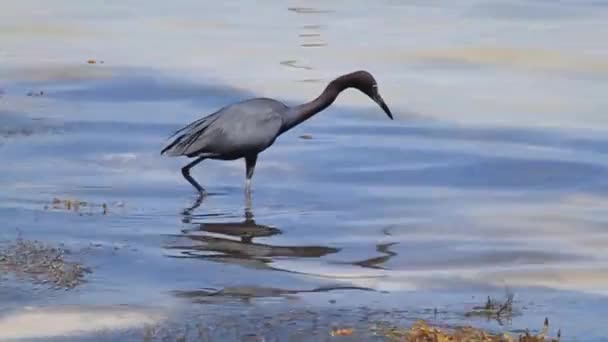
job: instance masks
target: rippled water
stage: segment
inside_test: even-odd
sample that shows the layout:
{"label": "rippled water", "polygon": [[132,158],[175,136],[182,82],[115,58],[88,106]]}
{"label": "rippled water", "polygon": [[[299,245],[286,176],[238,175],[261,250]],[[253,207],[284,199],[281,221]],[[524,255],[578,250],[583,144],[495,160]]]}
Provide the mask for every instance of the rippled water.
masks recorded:
{"label": "rippled water", "polygon": [[[76,292],[31,291],[21,283],[5,283],[0,301],[13,309],[28,304],[130,304],[187,310],[244,299],[262,307],[294,295],[312,307],[339,306],[421,310],[438,307],[451,313],[444,320],[494,326],[496,322],[470,321],[458,315],[490,295],[501,297],[508,287],[523,313],[511,321],[512,330],[538,326],[547,315],[568,339],[585,332],[591,342],[606,334],[601,319],[606,313],[608,287],[607,128],[608,51],[601,37],[607,36],[608,5],[602,1],[506,1],[420,2],[380,1],[372,5],[361,2],[270,1],[260,4],[240,2],[137,5],[133,2],[108,2],[104,6],[64,0],[47,9],[41,1],[8,1],[9,10],[0,14],[0,78],[0,216],[4,218],[2,239],[14,238],[19,230],[26,237],[65,244],[94,269],[88,283]],[[200,204],[178,170],[187,161],[158,155],[170,132],[226,103],[253,96],[272,96],[294,104],[314,97],[337,74],[361,68],[372,70],[397,120],[390,121],[362,95],[348,91],[331,108],[280,138],[258,161],[250,209],[243,194],[244,162],[203,161],[192,173],[212,194]],[[54,198],[85,201],[77,212],[52,202]]]}

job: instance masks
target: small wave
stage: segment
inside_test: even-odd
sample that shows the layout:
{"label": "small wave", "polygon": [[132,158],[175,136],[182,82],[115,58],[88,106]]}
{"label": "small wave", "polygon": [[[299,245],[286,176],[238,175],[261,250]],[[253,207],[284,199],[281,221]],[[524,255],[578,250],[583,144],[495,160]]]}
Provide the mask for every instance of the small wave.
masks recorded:
{"label": "small wave", "polygon": [[4,112],[0,111],[0,137],[9,138],[19,136],[28,136],[40,133],[46,133],[58,130],[61,128],[61,123],[58,119],[38,118],[33,118],[24,113],[10,112]]}

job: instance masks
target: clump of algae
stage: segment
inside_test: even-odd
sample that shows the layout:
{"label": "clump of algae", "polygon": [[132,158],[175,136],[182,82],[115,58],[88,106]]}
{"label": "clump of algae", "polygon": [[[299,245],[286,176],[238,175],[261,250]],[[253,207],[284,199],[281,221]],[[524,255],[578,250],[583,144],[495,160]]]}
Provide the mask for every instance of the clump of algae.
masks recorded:
{"label": "clump of algae", "polygon": [[48,284],[58,289],[71,289],[79,285],[84,282],[85,274],[92,272],[88,268],[78,263],[66,260],[66,256],[69,252],[65,250],[47,245],[37,241],[26,240],[19,237],[14,243],[2,246],[0,246],[0,271],[13,274],[20,278],[26,278],[31,280],[35,283],[44,284]]}
{"label": "clump of algae", "polygon": [[421,320],[416,322],[410,327],[405,329],[401,328],[394,328],[384,329],[378,333],[394,341],[411,342],[549,342],[547,341],[555,342],[559,341],[561,333],[558,331],[556,338],[550,338],[546,336],[549,328],[549,324],[548,319],[545,319],[544,325],[540,333],[536,335],[532,335],[528,332],[515,337],[506,333],[500,334],[496,334],[472,327],[468,326],[455,328],[442,328],[431,326],[426,322]]}

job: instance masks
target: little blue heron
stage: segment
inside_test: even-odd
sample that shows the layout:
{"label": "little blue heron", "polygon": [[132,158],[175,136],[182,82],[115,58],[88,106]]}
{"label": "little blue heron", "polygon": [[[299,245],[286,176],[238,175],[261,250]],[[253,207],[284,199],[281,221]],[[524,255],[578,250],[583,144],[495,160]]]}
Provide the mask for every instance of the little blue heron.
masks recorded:
{"label": "little blue heron", "polygon": [[367,71],[361,70],[343,75],[331,81],[320,95],[312,101],[296,106],[290,107],[276,100],[268,98],[253,98],[225,106],[214,113],[191,123],[175,132],[171,137],[179,135],[161,151],[161,155],[166,153],[170,156],[185,156],[196,159],[182,168],[182,173],[185,179],[197,189],[201,196],[206,192],[190,174],[190,169],[205,159],[230,160],[244,158],[246,166],[246,194],[251,191],[251,182],[258,155],[273,144],[277,137],[331,105],[342,91],[348,88],[355,88],[367,95],[379,105],[392,121],[392,114],[379,93],[377,84],[373,76]]}

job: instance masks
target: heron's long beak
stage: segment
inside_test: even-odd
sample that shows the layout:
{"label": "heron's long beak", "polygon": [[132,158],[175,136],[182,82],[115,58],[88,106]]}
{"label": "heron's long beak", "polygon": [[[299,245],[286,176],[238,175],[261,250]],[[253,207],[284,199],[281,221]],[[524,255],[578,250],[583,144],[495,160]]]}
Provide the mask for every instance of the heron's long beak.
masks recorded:
{"label": "heron's long beak", "polygon": [[392,121],[394,119],[390,110],[382,98],[377,92],[373,98],[373,99],[383,110]]}

